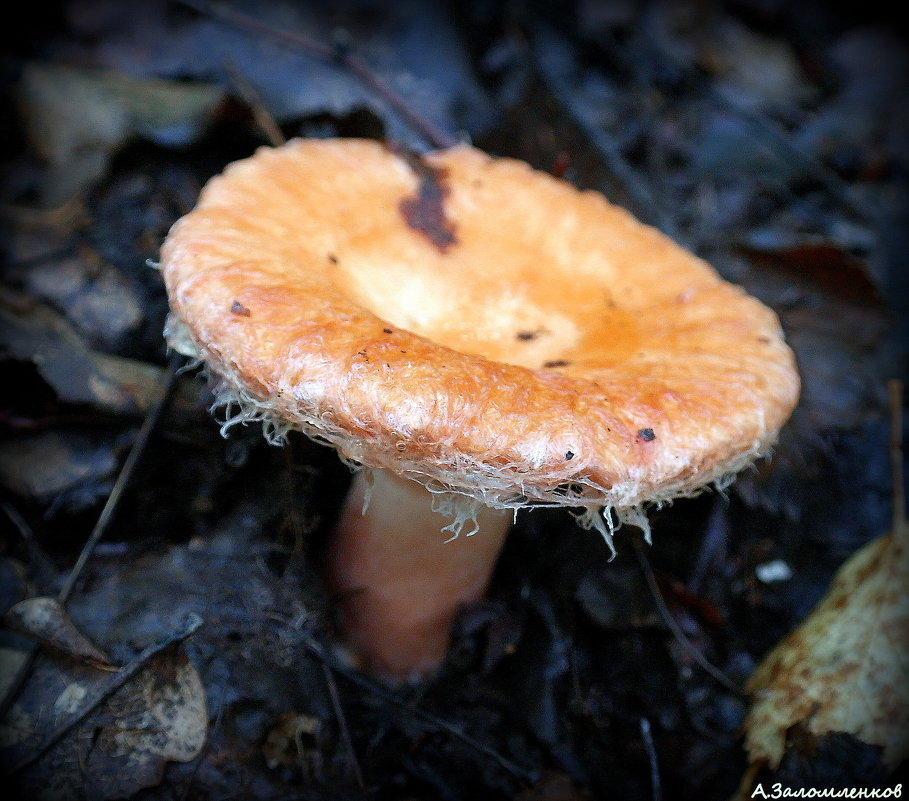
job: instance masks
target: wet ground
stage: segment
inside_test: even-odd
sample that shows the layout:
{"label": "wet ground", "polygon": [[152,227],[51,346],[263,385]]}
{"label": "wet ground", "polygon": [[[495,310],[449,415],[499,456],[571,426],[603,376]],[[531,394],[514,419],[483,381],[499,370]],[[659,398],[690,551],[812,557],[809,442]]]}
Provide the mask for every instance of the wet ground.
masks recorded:
{"label": "wet ground", "polygon": [[[4,164],[0,451],[2,609],[33,597],[61,597],[66,608],[26,606],[27,616],[0,634],[0,665],[10,691],[0,748],[12,783],[35,798],[429,800],[728,799],[746,776],[791,786],[890,787],[907,774],[882,760],[881,750],[848,732],[820,737],[793,730],[779,771],[770,774],[745,750],[742,729],[752,699],[741,688],[764,655],[807,616],[844,560],[893,526],[887,379],[906,379],[909,61],[905,30],[871,6],[759,2],[498,4],[480,2],[372,4],[235,3],[232,17],[205,3],[94,1],[30,10],[4,46]],[[652,546],[631,527],[617,534],[618,557],[567,513],[541,509],[519,515],[486,600],[463,611],[449,659],[437,678],[393,691],[353,671],[333,656],[331,603],[317,575],[320,551],[351,477],[332,451],[293,433],[283,449],[268,444],[257,426],[237,426],[222,438],[205,378],[191,370],[174,376],[161,334],[168,304],[154,261],[170,224],[191,208],[203,183],[226,164],[280,138],[334,135],[381,137],[420,151],[440,137],[460,137],[601,192],[680,241],[778,312],[803,374],[803,398],[773,454],[729,487],[651,511]],[[72,571],[93,531],[98,533],[83,567]]]}

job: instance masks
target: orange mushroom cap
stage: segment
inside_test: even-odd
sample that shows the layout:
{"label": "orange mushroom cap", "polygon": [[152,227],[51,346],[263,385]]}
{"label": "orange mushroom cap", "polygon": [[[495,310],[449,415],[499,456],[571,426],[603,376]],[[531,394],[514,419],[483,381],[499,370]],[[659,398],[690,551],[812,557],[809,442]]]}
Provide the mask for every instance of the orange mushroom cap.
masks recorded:
{"label": "orange mushroom cap", "polygon": [[465,144],[417,158],[402,155],[373,140],[299,140],[232,164],[206,186],[195,209],[175,224],[162,248],[161,265],[172,309],[168,333],[173,347],[203,358],[250,417],[265,419],[279,433],[292,427],[333,445],[346,460],[418,480],[432,490],[465,495],[497,508],[552,504],[586,509],[591,518],[605,507],[627,514],[644,503],[685,495],[737,472],[770,447],[799,398],[799,377],[775,314],[740,288],[722,280],[712,267],[593,191],[583,191],[514,159],[493,158]]}

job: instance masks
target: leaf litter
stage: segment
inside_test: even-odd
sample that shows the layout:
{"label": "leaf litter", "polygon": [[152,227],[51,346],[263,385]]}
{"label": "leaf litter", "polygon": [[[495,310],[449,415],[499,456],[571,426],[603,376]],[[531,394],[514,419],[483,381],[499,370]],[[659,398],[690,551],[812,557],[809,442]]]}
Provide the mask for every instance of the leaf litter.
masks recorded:
{"label": "leaf litter", "polygon": [[881,749],[881,760],[892,771],[909,757],[909,594],[909,522],[906,518],[903,492],[901,437],[901,392],[893,390],[893,495],[894,517],[891,531],[867,543],[839,568],[825,597],[797,628],[764,658],[745,686],[755,698],[745,722],[745,744],[751,766],[740,791],[742,797],[749,797],[755,775],[765,768],[776,772],[789,745],[786,738],[797,727],[815,737],[831,733],[846,733]]}
{"label": "leaf litter", "polygon": [[[897,69],[908,49],[874,24],[859,24],[828,10],[807,26],[796,11],[747,3],[702,14],[697,3],[571,4],[574,15],[540,9],[503,13],[482,2],[457,3],[452,16],[434,4],[400,4],[385,15],[351,0],[330,11],[249,0],[229,5],[262,25],[230,24],[205,3],[67,2],[54,30],[17,44],[13,68],[41,77],[46,98],[16,110],[18,151],[2,175],[14,214],[3,217],[15,311],[4,320],[2,371],[17,381],[0,417],[8,480],[3,481],[4,576],[20,564],[35,584],[8,598],[36,607],[63,584],[73,589],[56,620],[122,666],[180,633],[187,615],[202,614],[206,624],[146,663],[160,678],[138,671],[17,775],[41,797],[208,797],[373,799],[386,798],[727,798],[740,784],[750,759],[739,736],[747,710],[739,695],[704,673],[697,653],[737,684],[762,654],[799,623],[843,560],[887,527],[887,500],[879,490],[883,380],[904,362],[898,331],[909,308],[899,277],[904,114]],[[251,428],[221,444],[195,377],[182,374],[135,473],[74,586],[63,577],[90,513],[97,509],[163,373],[163,288],[144,262],[208,176],[277,135],[378,135],[421,149],[433,127],[504,155],[515,155],[636,207],[778,310],[807,380],[804,401],[773,456],[719,497],[692,499],[654,513],[653,574],[643,573],[629,541],[613,563],[567,521],[540,510],[518,521],[485,605],[465,611],[448,664],[436,681],[404,693],[388,693],[334,661],[330,609],[313,567],[349,476],[321,448],[294,437],[285,453],[267,447]],[[28,621],[0,632],[0,656],[11,674],[29,645],[21,631],[47,639],[3,724],[31,734],[2,755],[4,766],[20,764],[116,676],[80,662],[80,648]],[[796,724],[784,739],[851,756],[853,775],[893,780],[875,747],[841,733],[818,735]],[[31,436],[58,437],[54,458],[26,457]],[[391,88],[427,125],[406,123],[379,86]],[[296,36],[342,57],[321,62],[292,44]],[[789,577],[766,584],[758,568],[785,563]],[[98,130],[71,120],[85,97]],[[35,124],[51,108],[64,129]],[[643,575],[651,575],[664,597],[662,612]],[[800,755],[801,775],[825,779]],[[96,468],[80,478],[69,469],[85,461]],[[41,225],[27,224],[24,211],[43,214]],[[365,85],[354,64],[378,79]],[[61,86],[84,87],[61,100]]]}

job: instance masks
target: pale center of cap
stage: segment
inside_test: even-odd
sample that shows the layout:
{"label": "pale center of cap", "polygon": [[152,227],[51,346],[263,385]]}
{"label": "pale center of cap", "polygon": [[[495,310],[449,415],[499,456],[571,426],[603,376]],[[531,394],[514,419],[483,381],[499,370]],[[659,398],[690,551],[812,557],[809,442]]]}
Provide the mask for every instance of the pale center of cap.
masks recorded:
{"label": "pale center of cap", "polygon": [[607,362],[619,362],[630,356],[638,344],[638,327],[630,313],[618,309],[606,287],[589,284],[589,276],[572,280],[557,266],[529,265],[500,258],[485,268],[470,266],[468,250],[459,243],[445,253],[420,259],[391,257],[379,252],[352,254],[340,258],[334,283],[347,297],[395,327],[406,329],[438,344],[495,361],[536,369],[567,369],[589,360],[604,365],[604,352],[608,354]]}

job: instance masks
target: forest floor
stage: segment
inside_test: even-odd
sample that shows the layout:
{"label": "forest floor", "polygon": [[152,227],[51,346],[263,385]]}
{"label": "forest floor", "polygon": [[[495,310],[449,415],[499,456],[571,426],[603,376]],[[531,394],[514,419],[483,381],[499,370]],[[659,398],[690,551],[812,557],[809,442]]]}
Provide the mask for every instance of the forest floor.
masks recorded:
{"label": "forest floor", "polygon": [[[246,0],[229,3],[75,1],[27,9],[4,43],[2,239],[6,266],[0,294],[0,596],[0,613],[24,601],[0,635],[0,672],[4,693],[0,760],[23,797],[43,799],[412,801],[662,799],[732,799],[741,786],[892,788],[909,776],[865,727],[821,735],[793,725],[779,766],[766,765],[746,743],[747,679],[770,650],[805,620],[847,558],[893,528],[889,379],[907,380],[909,209],[909,46],[904,30],[870,5],[764,2],[487,3],[304,3]],[[485,600],[463,610],[449,658],[437,676],[418,685],[390,689],[344,665],[333,647],[331,602],[319,578],[319,556],[351,477],[332,450],[293,433],[284,447],[269,445],[258,426],[235,426],[222,438],[209,387],[198,371],[175,371],[162,337],[168,302],[154,263],[171,223],[191,209],[205,180],[261,146],[296,136],[365,136],[426,150],[430,127],[596,190],[673,237],[778,312],[803,377],[802,399],[773,453],[727,488],[651,510],[652,546],[630,527],[616,534],[617,557],[568,513],[541,509],[519,514]],[[418,122],[401,117],[391,93],[402,98]]]}

